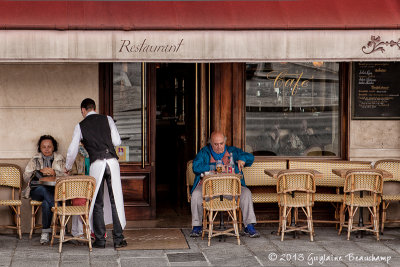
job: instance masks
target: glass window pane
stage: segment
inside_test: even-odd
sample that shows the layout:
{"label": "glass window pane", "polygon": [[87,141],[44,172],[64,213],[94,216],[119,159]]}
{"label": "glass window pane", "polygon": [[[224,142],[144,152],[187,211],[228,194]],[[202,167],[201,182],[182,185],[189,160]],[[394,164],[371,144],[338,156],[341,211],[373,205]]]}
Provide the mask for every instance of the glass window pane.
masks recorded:
{"label": "glass window pane", "polygon": [[[120,134],[122,142],[121,146],[116,148],[121,162],[142,162],[142,105],[141,101],[142,81],[142,70],[141,63],[113,63],[113,116]],[[147,123],[147,113],[145,108],[145,123]],[[145,158],[147,162],[147,152]],[[146,131],[143,135],[146,137]],[[145,132],[147,128],[145,127]]]}
{"label": "glass window pane", "polygon": [[293,63],[280,62],[276,63],[268,63],[246,64],[246,151],[259,155],[294,156],[340,156],[339,91],[339,63],[315,62],[303,63]]}

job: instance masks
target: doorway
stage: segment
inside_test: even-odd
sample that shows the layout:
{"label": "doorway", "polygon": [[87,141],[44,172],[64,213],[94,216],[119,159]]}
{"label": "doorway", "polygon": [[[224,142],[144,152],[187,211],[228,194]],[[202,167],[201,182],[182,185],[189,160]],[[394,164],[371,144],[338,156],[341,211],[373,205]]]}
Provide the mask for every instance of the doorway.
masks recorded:
{"label": "doorway", "polygon": [[195,134],[196,129],[195,124],[195,119],[196,65],[193,63],[160,63],[156,65],[156,187],[157,209],[157,217],[190,214],[190,206],[187,202],[186,189],[186,179],[185,174],[187,161],[193,159],[195,155]]}

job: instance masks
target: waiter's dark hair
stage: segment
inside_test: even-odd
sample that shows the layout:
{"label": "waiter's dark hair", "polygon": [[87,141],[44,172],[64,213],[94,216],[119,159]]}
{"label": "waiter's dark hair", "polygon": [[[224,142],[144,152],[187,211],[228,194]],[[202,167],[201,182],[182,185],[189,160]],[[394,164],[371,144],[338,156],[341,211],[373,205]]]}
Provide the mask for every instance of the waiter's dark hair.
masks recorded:
{"label": "waiter's dark hair", "polygon": [[94,100],[90,98],[88,98],[84,99],[81,103],[81,108],[83,108],[87,110],[91,109],[95,110],[96,109],[96,105]]}
{"label": "waiter's dark hair", "polygon": [[40,146],[42,142],[42,141],[47,140],[51,140],[54,148],[54,151],[52,152],[57,152],[58,148],[58,144],[54,137],[53,137],[50,135],[42,135],[39,140],[37,144],[38,147],[38,151],[40,154],[41,150],[40,152]]}

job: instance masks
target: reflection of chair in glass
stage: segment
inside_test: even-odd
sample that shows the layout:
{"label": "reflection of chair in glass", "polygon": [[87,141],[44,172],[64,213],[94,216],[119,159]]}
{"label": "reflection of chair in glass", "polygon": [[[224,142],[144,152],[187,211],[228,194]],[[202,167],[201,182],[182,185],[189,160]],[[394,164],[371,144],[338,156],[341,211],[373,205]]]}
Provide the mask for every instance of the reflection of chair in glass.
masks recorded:
{"label": "reflection of chair in glass", "polygon": [[[20,209],[22,204],[21,197],[21,192],[22,172],[19,166],[12,164],[0,164],[0,186],[7,187],[11,188],[11,199],[0,199],[0,206],[8,206],[13,214],[15,214],[14,220],[16,225],[12,225],[0,226],[4,228],[16,229],[18,235],[20,240],[22,238],[21,227]],[[18,193],[15,192],[18,191]]]}
{"label": "reflection of chair in glass", "polygon": [[[355,231],[364,230],[373,232],[379,241],[379,206],[381,201],[381,197],[383,185],[383,175],[381,171],[377,170],[357,170],[355,171],[349,170],[346,174],[344,189],[344,198],[340,213],[340,224],[339,235],[340,235],[343,225],[348,227],[348,233],[347,240],[349,240],[351,231]],[[369,211],[372,217],[372,222],[373,223],[359,226],[353,225],[353,219],[355,214],[359,208],[368,208]],[[344,222],[345,212],[348,211],[348,215],[349,217],[347,225]],[[368,193],[367,195],[363,193]]]}
{"label": "reflection of chair in glass", "polygon": [[[59,251],[61,254],[62,248],[62,243],[71,240],[75,240],[88,242],[89,250],[92,251],[89,224],[89,211],[90,203],[92,199],[96,184],[96,181],[93,177],[82,175],[72,176],[58,179],[55,187],[54,200],[55,205],[52,209],[53,213],[52,225],[53,227],[51,245],[53,245],[54,238],[59,238]],[[66,225],[72,215],[78,215],[80,216],[85,227],[85,238],[83,239],[79,237],[65,237],[65,231]],[[84,206],[77,206],[67,205],[67,201],[76,198],[83,198],[87,200]],[[61,226],[59,235],[56,235],[57,221],[59,222]],[[61,207],[57,202],[62,202]]]}
{"label": "reflection of chair in glass", "polygon": [[276,153],[271,151],[254,151],[252,154],[255,156],[276,156]]}
{"label": "reflection of chair in glass", "polygon": [[[226,174],[222,175],[210,175],[205,177],[204,180],[202,192],[203,196],[203,229],[202,238],[204,238],[204,233],[208,231],[208,246],[210,246],[211,238],[216,236],[225,235],[236,236],[238,245],[240,245],[237,217],[237,213],[236,212],[239,206],[241,190],[240,175],[234,174]],[[213,226],[215,219],[219,212],[223,212],[227,212],[232,221],[233,228],[229,228],[224,230],[214,230]],[[208,219],[208,230],[207,227],[207,217]],[[234,233],[230,232],[234,231]]]}
{"label": "reflection of chair in glass", "polygon": [[308,156],[335,156],[337,155],[333,152],[329,151],[323,151],[319,150],[321,151],[311,151],[306,154]]}
{"label": "reflection of chair in glass", "polygon": [[[283,241],[285,232],[302,231],[310,233],[310,240],[313,241],[313,235],[312,206],[314,205],[315,183],[314,175],[312,172],[305,170],[286,170],[279,173],[277,179],[278,204],[280,208],[280,217],[279,228],[281,231],[281,241]],[[289,213],[294,212],[294,208],[296,209],[301,208],[307,218],[307,225],[293,225],[288,226],[287,223]]]}
{"label": "reflection of chair in glass", "polygon": [[[382,197],[382,207],[381,230],[383,234],[385,223],[396,223],[400,222],[400,220],[392,220],[388,221],[386,217],[387,209],[390,203],[396,201],[400,201],[400,192],[396,190],[400,184],[400,160],[388,159],[383,159],[385,160],[380,160],[375,163],[374,168],[377,169],[384,170],[390,172],[394,178],[386,179],[385,180]],[[396,193],[386,193],[386,191],[390,189]],[[393,185],[396,183],[397,187]]]}

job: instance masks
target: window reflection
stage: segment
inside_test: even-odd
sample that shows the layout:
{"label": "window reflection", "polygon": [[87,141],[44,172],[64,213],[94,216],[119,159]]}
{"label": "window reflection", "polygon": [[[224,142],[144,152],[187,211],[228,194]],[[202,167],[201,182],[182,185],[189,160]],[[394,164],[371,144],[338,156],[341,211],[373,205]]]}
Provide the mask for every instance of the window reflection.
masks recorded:
{"label": "window reflection", "polygon": [[246,65],[246,150],[257,155],[298,156],[339,156],[339,63],[315,62],[319,64],[307,63],[291,63],[281,62],[279,63],[259,63]]}
{"label": "window reflection", "polygon": [[[113,116],[116,121],[116,125],[120,134],[122,142],[121,146],[116,148],[120,161],[141,162],[142,156],[142,144],[141,140],[142,136],[142,129],[141,123],[142,119],[141,89],[142,85],[142,74],[141,63],[113,63]],[[147,120],[147,116],[145,116],[145,120]],[[143,133],[145,137],[147,133]]]}

